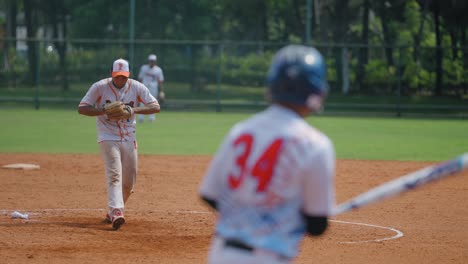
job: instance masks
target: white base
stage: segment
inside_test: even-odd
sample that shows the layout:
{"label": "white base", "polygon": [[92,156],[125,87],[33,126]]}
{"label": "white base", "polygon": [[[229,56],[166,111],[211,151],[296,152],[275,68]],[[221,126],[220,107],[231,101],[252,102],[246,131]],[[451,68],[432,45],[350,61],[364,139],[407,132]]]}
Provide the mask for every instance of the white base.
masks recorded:
{"label": "white base", "polygon": [[22,169],[27,170],[40,169],[40,166],[35,164],[17,163],[13,164],[10,164],[2,166],[2,168],[11,169]]}

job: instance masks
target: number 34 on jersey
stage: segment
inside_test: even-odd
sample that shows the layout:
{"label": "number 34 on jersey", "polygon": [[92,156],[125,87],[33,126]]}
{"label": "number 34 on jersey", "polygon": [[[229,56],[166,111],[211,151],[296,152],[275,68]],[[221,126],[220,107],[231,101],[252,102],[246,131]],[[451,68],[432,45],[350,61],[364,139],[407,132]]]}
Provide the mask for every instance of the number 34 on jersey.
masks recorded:
{"label": "number 34 on jersey", "polygon": [[[253,177],[256,181],[256,187],[255,189],[257,193],[261,193],[266,192],[272,179],[279,155],[281,152],[284,140],[281,138],[274,139],[263,151],[259,156],[257,160],[252,163],[248,162],[251,157],[252,151],[252,147],[254,146],[255,140],[252,134],[245,133],[247,134],[242,134],[234,140],[232,146],[234,149],[236,154],[234,162],[235,169],[233,169],[229,172],[228,181],[229,187],[233,190],[237,190],[248,177]],[[253,164],[253,166],[248,166],[248,164]]]}

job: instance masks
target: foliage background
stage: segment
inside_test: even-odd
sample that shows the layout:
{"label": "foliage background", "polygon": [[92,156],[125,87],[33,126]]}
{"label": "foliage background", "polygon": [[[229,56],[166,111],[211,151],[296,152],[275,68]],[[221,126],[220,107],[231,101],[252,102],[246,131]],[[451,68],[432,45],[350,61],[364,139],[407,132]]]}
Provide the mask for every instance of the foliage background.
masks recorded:
{"label": "foliage background", "polygon": [[357,110],[387,112],[400,116],[407,113],[416,114],[422,112],[448,115],[465,118],[468,112],[468,69],[468,47],[466,43],[468,2],[459,0],[277,0],[196,0],[177,2],[166,0],[97,0],[93,1],[59,0],[42,1],[36,0],[0,0],[0,60],[0,101],[7,102],[27,101],[39,108],[42,102],[66,101],[75,103],[93,82],[108,76],[109,64],[118,57],[129,59],[134,77],[150,52],[158,55],[158,63],[164,70],[167,82],[168,108],[201,107],[209,104],[208,108],[220,111],[235,103],[253,107],[264,102],[262,89],[265,84],[265,77],[272,55],[281,47],[288,44],[315,45],[324,55],[327,60],[331,102],[338,104],[343,111]]}

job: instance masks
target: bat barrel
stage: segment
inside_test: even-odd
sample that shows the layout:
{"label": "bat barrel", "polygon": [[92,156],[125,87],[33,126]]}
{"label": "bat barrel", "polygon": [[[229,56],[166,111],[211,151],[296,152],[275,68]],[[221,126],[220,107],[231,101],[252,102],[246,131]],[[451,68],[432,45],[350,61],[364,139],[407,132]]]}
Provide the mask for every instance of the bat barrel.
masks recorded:
{"label": "bat barrel", "polygon": [[380,185],[349,200],[335,207],[332,213],[333,215],[337,215],[355,209],[359,208],[370,203],[376,202],[395,195],[402,192],[408,191],[428,183],[439,179],[462,171],[468,167],[468,153],[465,153],[453,159],[436,165],[430,166],[388,182]]}

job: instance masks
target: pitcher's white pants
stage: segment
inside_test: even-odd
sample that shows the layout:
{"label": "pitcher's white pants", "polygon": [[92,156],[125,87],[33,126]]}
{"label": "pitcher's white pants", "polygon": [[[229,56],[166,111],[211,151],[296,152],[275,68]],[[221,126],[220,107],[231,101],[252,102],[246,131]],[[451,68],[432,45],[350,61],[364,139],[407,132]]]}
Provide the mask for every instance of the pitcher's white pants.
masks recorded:
{"label": "pitcher's white pants", "polygon": [[218,236],[215,236],[212,240],[210,251],[208,257],[208,264],[240,264],[238,263],[246,264],[286,264],[291,263],[291,260],[279,257],[278,255],[272,252],[260,249],[256,249],[252,251],[248,251],[241,249],[226,246],[225,239]]}
{"label": "pitcher's white pants", "polygon": [[104,162],[107,185],[108,201],[108,206],[109,212],[115,208],[124,209],[125,202],[127,201],[131,194],[136,181],[137,169],[137,146],[136,141],[127,141],[123,142],[117,141],[101,141],[99,144],[102,157]]}

